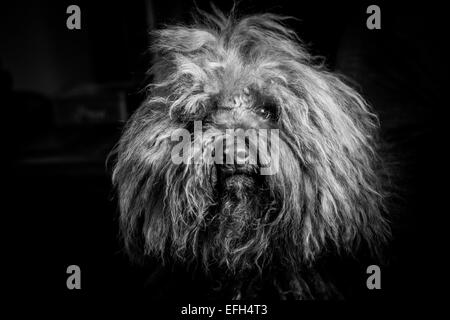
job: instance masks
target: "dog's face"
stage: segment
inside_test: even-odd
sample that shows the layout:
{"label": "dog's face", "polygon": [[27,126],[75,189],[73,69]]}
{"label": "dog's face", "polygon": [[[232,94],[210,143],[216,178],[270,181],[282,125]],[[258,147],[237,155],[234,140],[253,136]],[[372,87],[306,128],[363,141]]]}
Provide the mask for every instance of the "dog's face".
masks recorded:
{"label": "dog's face", "polygon": [[[379,163],[374,135],[377,129],[376,120],[361,97],[337,77],[318,66],[296,39],[294,33],[283,25],[280,17],[268,14],[248,17],[238,21],[219,15],[206,17],[206,24],[189,27],[171,27],[157,32],[153,48],[158,58],[151,72],[154,78],[149,97],[129,121],[118,147],[118,160],[114,173],[114,180],[118,187],[121,207],[121,223],[127,249],[136,254],[159,256],[187,263],[201,261],[205,269],[222,267],[233,273],[262,268],[275,259],[284,266],[295,269],[311,264],[324,250],[351,250],[362,240],[374,249],[387,235],[386,223],[381,213],[384,194],[378,172]],[[189,142],[181,148],[185,162],[174,161],[174,155],[180,155],[180,132],[188,132]],[[230,132],[252,132],[258,139],[244,134],[243,151]],[[198,157],[211,159],[219,154],[232,162],[192,161]],[[269,174],[261,171],[271,167]]]}

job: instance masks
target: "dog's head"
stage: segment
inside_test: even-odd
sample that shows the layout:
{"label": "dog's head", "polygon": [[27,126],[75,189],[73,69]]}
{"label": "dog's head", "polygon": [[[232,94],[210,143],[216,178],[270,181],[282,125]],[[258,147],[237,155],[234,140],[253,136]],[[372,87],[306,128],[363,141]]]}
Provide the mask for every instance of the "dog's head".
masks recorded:
{"label": "dog's head", "polygon": [[[262,268],[275,257],[284,264],[295,267],[309,264],[325,250],[351,250],[362,241],[374,250],[385,239],[387,232],[386,220],[382,216],[384,191],[378,172],[380,165],[376,143],[377,121],[360,95],[332,73],[328,72],[310,56],[291,30],[284,26],[282,17],[269,14],[250,16],[239,20],[219,14],[204,16],[204,21],[193,26],[174,26],[156,32],[153,47],[157,60],[151,70],[154,80],[147,99],[129,120],[117,149],[118,157],[113,179],[119,191],[122,230],[126,246],[133,254],[159,256],[183,262],[201,261],[205,269],[215,266],[224,267],[233,273],[253,268]],[[209,161],[228,158],[231,162]]]}

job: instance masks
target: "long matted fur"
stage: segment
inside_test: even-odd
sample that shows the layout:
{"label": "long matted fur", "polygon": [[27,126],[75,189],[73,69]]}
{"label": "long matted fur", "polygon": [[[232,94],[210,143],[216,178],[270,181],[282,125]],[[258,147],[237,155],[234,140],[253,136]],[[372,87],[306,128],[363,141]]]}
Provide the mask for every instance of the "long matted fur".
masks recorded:
{"label": "long matted fur", "polygon": [[[315,62],[293,32],[284,25],[285,18],[271,14],[254,15],[239,19],[217,12],[213,15],[203,13],[202,20],[191,26],[171,26],[155,32],[153,47],[157,60],[150,72],[155,80],[149,87],[148,98],[129,120],[117,149],[118,158],[112,179],[118,188],[120,203],[120,222],[127,250],[134,256],[159,256],[165,262],[202,265],[203,271],[222,270],[223,278],[236,279],[230,298],[258,297],[257,281],[240,281],[246,277],[267,272],[279,297],[302,299],[326,297],[332,286],[321,280],[320,275],[306,276],[306,270],[314,270],[315,259],[328,252],[350,252],[363,243],[375,252],[389,234],[387,221],[384,217],[384,196],[381,161],[377,149],[377,120],[362,97],[337,76]],[[174,144],[170,136],[180,128],[190,129],[195,120],[203,121],[204,126],[220,135],[226,127],[277,128],[280,132],[279,151],[281,155],[279,171],[274,175],[255,178],[236,178],[231,182],[218,181],[218,166],[205,164],[174,165],[170,158]],[[218,115],[233,111],[233,102],[244,93],[250,98],[232,118]],[[276,117],[268,119],[255,112],[259,106],[268,104],[276,108]],[[206,135],[200,143],[208,150]]]}

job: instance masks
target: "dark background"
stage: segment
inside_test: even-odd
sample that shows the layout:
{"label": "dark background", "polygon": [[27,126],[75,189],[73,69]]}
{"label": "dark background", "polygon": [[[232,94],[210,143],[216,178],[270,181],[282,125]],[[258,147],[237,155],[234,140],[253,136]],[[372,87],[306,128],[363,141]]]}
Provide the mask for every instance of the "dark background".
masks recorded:
{"label": "dark background", "polygon": [[[0,102],[2,115],[5,199],[2,214],[6,250],[2,259],[8,270],[5,276],[15,294],[70,299],[75,296],[93,298],[127,295],[139,291],[147,274],[146,270],[130,264],[123,252],[118,238],[116,197],[110,181],[111,167],[106,163],[107,155],[119,138],[124,121],[138,106],[143,97],[142,89],[147,80],[145,74],[152,59],[146,49],[152,44],[147,32],[166,23],[189,22],[193,1],[160,1],[140,0],[119,2],[67,1],[11,2],[0,6]],[[445,196],[441,183],[446,151],[437,131],[439,119],[445,118],[447,106],[443,100],[448,74],[448,59],[443,50],[449,34],[444,30],[443,7],[431,4],[346,3],[310,1],[259,1],[240,1],[238,12],[246,14],[269,11],[299,18],[289,22],[314,54],[324,56],[330,69],[348,76],[380,115],[383,136],[389,147],[398,188],[392,211],[393,237],[387,253],[388,265],[382,269],[382,291],[369,292],[365,288],[365,269],[357,270],[361,295],[355,299],[422,300],[440,298],[439,287],[443,287],[445,252],[441,247],[446,234],[440,231],[446,211],[441,203]],[[80,265],[82,272],[82,291],[66,290],[66,267],[72,264]],[[366,9],[369,4],[378,4],[381,9],[382,30],[368,30]],[[81,6],[81,30],[68,30],[66,9],[71,3]],[[232,7],[232,2],[218,1],[215,5],[226,11]],[[209,10],[208,1],[196,1],[199,7]],[[84,104],[88,106],[79,113],[69,113]]]}

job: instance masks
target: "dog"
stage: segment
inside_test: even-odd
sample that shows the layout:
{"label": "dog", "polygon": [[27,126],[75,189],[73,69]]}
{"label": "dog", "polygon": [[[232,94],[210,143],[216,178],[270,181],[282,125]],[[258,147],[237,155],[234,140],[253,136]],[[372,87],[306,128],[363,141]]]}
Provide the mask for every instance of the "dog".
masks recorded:
{"label": "dog", "polygon": [[[117,187],[120,206],[120,225],[126,251],[134,258],[152,257],[164,265],[174,265],[206,275],[212,285],[205,289],[222,297],[236,299],[251,299],[269,296],[279,299],[327,299],[341,296],[339,290],[318,265],[327,256],[351,255],[363,248],[377,256],[390,235],[386,206],[385,167],[380,153],[379,126],[378,119],[362,96],[339,76],[327,70],[320,61],[309,53],[293,31],[284,24],[287,18],[272,14],[249,15],[238,19],[234,13],[226,15],[217,10],[213,13],[202,13],[192,26],[170,26],[154,32],[152,49],[156,59],[150,71],[153,81],[148,87],[148,97],[127,123],[116,150],[117,158],[113,172],[113,183]],[[266,142],[266,148],[257,147],[257,154],[249,157],[251,146],[259,144],[244,134],[243,153],[227,130],[253,131],[260,136],[279,137]],[[208,156],[222,155],[232,162],[200,161]],[[174,162],[174,156],[182,149],[183,161]],[[180,147],[179,137],[186,134],[189,139]],[[261,172],[271,164],[276,168],[267,174]],[[225,141],[225,146],[217,147],[217,141]]]}

